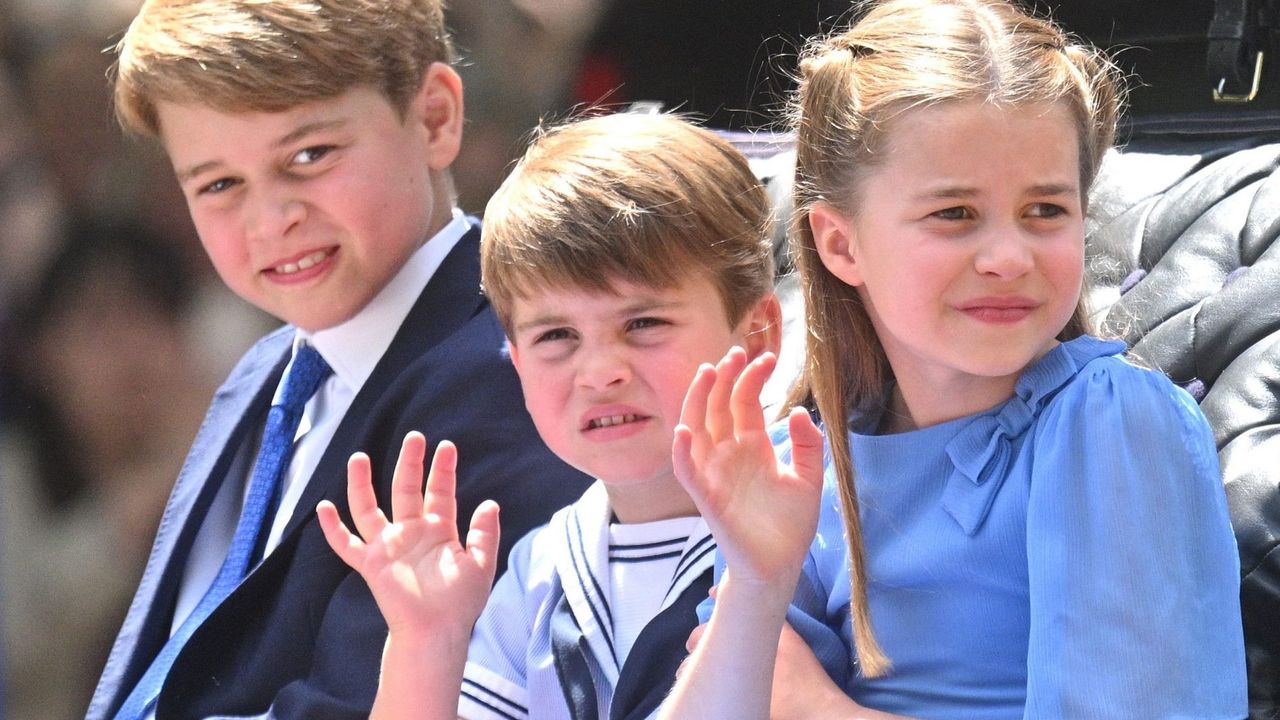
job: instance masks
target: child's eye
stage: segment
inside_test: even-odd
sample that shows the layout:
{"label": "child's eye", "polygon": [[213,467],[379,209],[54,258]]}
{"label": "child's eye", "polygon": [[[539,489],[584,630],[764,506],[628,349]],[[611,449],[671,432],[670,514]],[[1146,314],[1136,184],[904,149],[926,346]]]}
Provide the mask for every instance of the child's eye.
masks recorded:
{"label": "child's eye", "polygon": [[961,206],[957,206],[937,211],[931,214],[931,216],[937,218],[945,220],[962,220],[971,219],[973,216],[969,209]]}
{"label": "child's eye", "polygon": [[1060,205],[1049,203],[1036,203],[1030,208],[1029,216],[1040,218],[1050,218],[1062,216],[1067,214],[1067,210]]}
{"label": "child's eye", "polygon": [[654,317],[641,317],[630,320],[627,325],[627,330],[639,330],[666,326],[672,324],[665,319]]}
{"label": "child's eye", "polygon": [[573,338],[573,334],[568,328],[556,328],[542,332],[534,337],[533,343],[536,344],[546,343],[564,340],[569,340]]}
{"label": "child's eye", "polygon": [[239,182],[232,178],[220,178],[200,186],[196,191],[196,195],[217,194],[226,191]]}
{"label": "child's eye", "polygon": [[292,164],[299,165],[308,165],[316,163],[334,150],[336,146],[330,145],[318,145],[305,148],[294,154],[291,159]]}

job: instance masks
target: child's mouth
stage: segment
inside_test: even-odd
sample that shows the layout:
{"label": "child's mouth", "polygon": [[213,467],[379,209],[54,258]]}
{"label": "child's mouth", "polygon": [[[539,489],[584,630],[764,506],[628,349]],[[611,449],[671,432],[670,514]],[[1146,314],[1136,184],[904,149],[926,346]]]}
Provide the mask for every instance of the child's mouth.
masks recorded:
{"label": "child's mouth", "polygon": [[588,430],[610,427],[627,423],[636,422],[644,418],[640,415],[636,414],[625,414],[621,415],[615,415],[596,418],[589,421],[586,428]]}
{"label": "child's mouth", "polygon": [[290,275],[310,268],[321,262],[330,254],[330,250],[318,250],[299,259],[295,262],[289,262],[283,263],[272,268],[273,272],[282,275]]}

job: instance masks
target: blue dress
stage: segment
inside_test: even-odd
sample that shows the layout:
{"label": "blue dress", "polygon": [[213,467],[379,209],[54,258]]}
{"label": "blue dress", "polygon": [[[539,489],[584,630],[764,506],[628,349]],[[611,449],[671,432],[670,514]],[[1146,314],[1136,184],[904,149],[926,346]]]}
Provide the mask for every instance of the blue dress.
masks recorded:
{"label": "blue dress", "polygon": [[[886,676],[868,681],[853,670],[848,559],[833,472],[828,474],[818,527],[788,619],[810,644],[833,678],[861,705],[920,718],[1240,718],[1248,711],[1239,598],[1239,565],[1211,432],[1193,399],[1157,372],[1141,369],[1117,356],[1124,345],[1086,336],[1060,345],[1024,372],[1011,399],[988,411],[911,432],[887,435],[850,433],[869,578],[869,601],[874,632],[894,666]],[[780,427],[773,438],[785,460],[790,456],[786,428]]]}

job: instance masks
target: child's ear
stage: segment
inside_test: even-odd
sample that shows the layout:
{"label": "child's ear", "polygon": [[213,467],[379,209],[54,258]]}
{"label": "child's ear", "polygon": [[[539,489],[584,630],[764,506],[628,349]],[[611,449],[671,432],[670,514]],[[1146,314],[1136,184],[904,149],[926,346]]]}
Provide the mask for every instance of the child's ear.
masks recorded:
{"label": "child's ear", "polygon": [[808,219],[815,247],[824,266],[835,276],[850,286],[860,286],[863,282],[858,261],[855,230],[850,219],[827,202],[816,202],[809,211]]}
{"label": "child's ear", "polygon": [[769,292],[752,306],[744,318],[740,327],[744,335],[743,345],[749,359],[753,359],[766,352],[771,352],[776,356],[780,350],[782,331],[782,320],[779,300],[773,292]]}
{"label": "child's ear", "polygon": [[433,62],[426,70],[420,88],[410,104],[408,120],[419,124],[427,134],[427,163],[432,170],[441,171],[448,169],[458,156],[462,140],[464,109],[462,80],[453,68],[442,62]]}

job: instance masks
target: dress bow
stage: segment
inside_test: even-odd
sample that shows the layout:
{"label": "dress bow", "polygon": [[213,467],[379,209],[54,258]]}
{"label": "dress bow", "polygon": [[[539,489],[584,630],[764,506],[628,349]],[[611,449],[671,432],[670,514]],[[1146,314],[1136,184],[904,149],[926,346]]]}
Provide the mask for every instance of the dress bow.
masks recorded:
{"label": "dress bow", "polygon": [[1083,337],[1057,346],[1025,371],[1016,384],[1014,396],[996,410],[977,416],[947,444],[946,451],[953,467],[942,496],[942,506],[969,536],[975,535],[987,516],[997,494],[1009,473],[1016,454],[1016,447],[1050,399],[1075,376],[1085,364],[1097,357],[1122,352],[1125,346],[1119,342]]}

